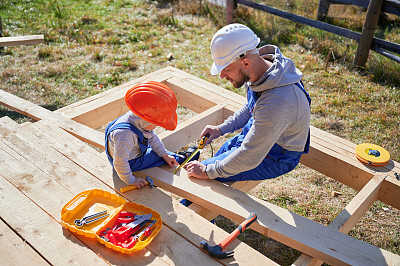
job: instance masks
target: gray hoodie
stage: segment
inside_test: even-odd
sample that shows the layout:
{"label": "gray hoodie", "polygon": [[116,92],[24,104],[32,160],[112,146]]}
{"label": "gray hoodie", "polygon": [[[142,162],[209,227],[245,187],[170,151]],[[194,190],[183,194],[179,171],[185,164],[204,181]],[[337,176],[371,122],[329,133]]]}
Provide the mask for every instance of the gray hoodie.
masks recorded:
{"label": "gray hoodie", "polygon": [[[259,48],[259,53],[263,58],[273,62],[272,66],[255,83],[245,82],[246,90],[250,87],[254,92],[262,92],[255,105],[253,112],[253,117],[254,121],[241,146],[221,161],[217,161],[213,164],[207,165],[206,172],[210,179],[214,179],[218,177],[228,177],[255,168],[261,163],[275,143],[288,150],[303,152],[308,136],[310,120],[310,109],[308,101],[304,92],[294,84],[301,80],[302,74],[295,66],[292,60],[283,56],[278,47],[271,45],[267,45]],[[252,115],[246,104],[233,115],[225,120],[219,127],[223,135],[230,132],[231,133],[244,127]]]}

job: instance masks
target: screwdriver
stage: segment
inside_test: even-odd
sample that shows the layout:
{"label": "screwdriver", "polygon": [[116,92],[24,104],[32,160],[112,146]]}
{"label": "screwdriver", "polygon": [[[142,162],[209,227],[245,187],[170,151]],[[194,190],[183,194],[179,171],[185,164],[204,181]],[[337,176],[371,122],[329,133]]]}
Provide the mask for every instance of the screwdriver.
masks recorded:
{"label": "screwdriver", "polygon": [[199,150],[204,148],[206,144],[206,140],[208,139],[210,135],[208,134],[204,135],[200,141],[198,148],[183,162],[173,173],[176,174],[179,170],[180,169],[189,161],[194,157]]}

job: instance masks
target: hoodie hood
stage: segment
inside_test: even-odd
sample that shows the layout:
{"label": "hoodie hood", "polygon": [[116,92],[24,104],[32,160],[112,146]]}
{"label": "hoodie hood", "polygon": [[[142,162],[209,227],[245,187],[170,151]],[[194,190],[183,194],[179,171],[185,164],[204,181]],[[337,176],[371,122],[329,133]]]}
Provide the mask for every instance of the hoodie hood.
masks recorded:
{"label": "hoodie hood", "polygon": [[247,84],[253,91],[258,92],[264,91],[273,88],[280,87],[296,83],[300,81],[303,75],[301,71],[296,68],[294,62],[290,59],[284,56],[281,52],[277,46],[271,45],[266,45],[258,49],[261,57],[265,60],[272,62],[272,66],[256,81],[252,83],[248,82]]}
{"label": "hoodie hood", "polygon": [[151,124],[151,123],[141,118],[136,115],[131,111],[128,111],[128,112],[120,117],[117,121],[118,123],[123,122],[128,122],[132,124],[137,128],[142,131],[145,131],[144,128]]}

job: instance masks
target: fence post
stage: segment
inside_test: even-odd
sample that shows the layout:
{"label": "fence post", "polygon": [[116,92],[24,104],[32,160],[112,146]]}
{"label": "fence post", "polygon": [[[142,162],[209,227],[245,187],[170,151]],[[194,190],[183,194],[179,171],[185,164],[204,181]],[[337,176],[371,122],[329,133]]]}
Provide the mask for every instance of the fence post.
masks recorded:
{"label": "fence post", "polygon": [[358,45],[357,50],[353,64],[353,65],[357,67],[361,67],[365,65],[367,61],[369,53],[372,43],[375,31],[376,30],[378,21],[381,11],[383,0],[371,0],[368,7],[365,21],[360,39]]}
{"label": "fence post", "polygon": [[[1,16],[0,18],[0,37],[3,37],[3,29],[1,20]],[[3,53],[4,47],[0,47],[0,55],[4,54]]]}
{"label": "fence post", "polygon": [[234,0],[227,0],[226,5],[226,9],[227,15],[226,13],[227,24],[229,24],[233,23],[234,17],[234,10],[236,7],[236,1]]}
{"label": "fence post", "polygon": [[325,19],[328,13],[330,5],[331,4],[329,0],[320,0],[319,3],[317,14],[317,20],[321,21]]}

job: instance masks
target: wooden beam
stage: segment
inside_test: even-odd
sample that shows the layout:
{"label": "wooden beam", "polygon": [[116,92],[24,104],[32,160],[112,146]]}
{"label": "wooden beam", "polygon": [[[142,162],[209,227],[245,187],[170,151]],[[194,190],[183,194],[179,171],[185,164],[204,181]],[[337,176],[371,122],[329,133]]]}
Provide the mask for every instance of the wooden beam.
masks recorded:
{"label": "wooden beam", "polygon": [[124,99],[127,90],[137,83],[150,80],[155,81],[162,82],[169,77],[171,77],[172,72],[167,70],[168,71],[157,71],[139,78],[93,96],[87,98],[80,101],[54,111],[54,113],[62,114],[66,117],[80,123],[92,128],[97,128],[108,123],[123,114],[129,110],[126,105]]}
{"label": "wooden beam", "polygon": [[171,88],[176,96],[178,100],[179,105],[183,106],[195,112],[199,113],[204,111],[211,107],[216,105],[216,101],[213,101],[212,96],[204,93],[204,91],[199,90],[197,86],[178,77],[171,77],[165,81],[165,84]]}
{"label": "wooden beam", "polygon": [[[0,177],[1,196],[0,207],[1,217],[13,228],[18,228],[18,234],[27,242],[32,246],[53,265],[74,263],[84,265],[84,264],[107,265],[104,261],[95,254],[86,252],[87,247],[80,242],[76,237],[67,231],[63,231],[60,224],[43,210],[35,204],[32,200],[19,190],[25,185],[26,190],[26,181],[32,176],[26,176],[20,175],[19,185],[15,186],[6,179],[6,176],[11,177],[12,175],[17,176],[21,173],[21,169],[14,171],[9,171],[6,169],[14,163],[15,158],[10,160],[10,155],[2,149],[0,149],[2,163],[0,165],[1,170]],[[7,162],[2,161],[7,159]]]}
{"label": "wooden beam", "polygon": [[[199,264],[204,265],[214,264],[215,261],[202,252],[199,246],[200,242],[204,240],[212,244],[222,240],[228,235],[225,231],[196,215],[178,202],[160,190],[156,188],[151,189],[147,187],[140,190],[136,190],[120,195],[130,200],[142,204],[159,212],[163,220],[164,225],[180,235],[188,241],[193,244],[188,246],[186,241],[179,240],[175,240],[167,235],[161,235],[154,239],[151,245],[152,252],[170,264],[185,265]],[[113,174],[112,168],[107,159],[104,153],[99,153],[70,135],[56,127],[52,127],[47,121],[41,121],[27,127],[33,134],[42,139],[55,150],[69,160],[89,173],[92,176],[86,179],[88,183],[96,181],[95,187],[115,193],[119,192],[119,188],[126,185],[120,179]],[[235,257],[221,261],[222,264],[243,264],[250,263],[256,265],[277,265],[274,262],[237,239],[236,239],[227,247],[230,249],[235,249]],[[84,190],[94,187],[93,184],[85,187],[81,185],[79,189]],[[164,247],[166,242],[171,244],[168,249],[161,248],[160,245]],[[110,191],[110,185],[117,191]],[[193,246],[198,246],[197,250],[193,249]],[[75,152],[79,149],[79,153]],[[97,184],[100,180],[101,184]],[[17,132],[21,134],[24,132]]]}
{"label": "wooden beam", "polygon": [[[20,187],[28,197],[55,219],[60,221],[60,208],[76,194],[89,189],[99,188],[114,193],[116,192],[94,177],[87,171],[56,150],[49,146],[50,138],[37,138],[32,131],[26,128],[20,128],[15,132],[8,131],[1,127],[2,138],[0,142],[0,156],[3,152],[12,155],[15,159],[4,156],[0,160],[7,160],[8,166],[2,163],[0,169],[1,171],[13,185]],[[212,265],[220,265],[203,252],[199,252],[199,247],[192,245],[187,245],[188,241],[166,226],[161,230],[155,242],[171,241],[171,246],[163,244],[161,249],[157,244],[150,245],[143,250],[129,256],[124,256],[105,247],[85,236],[77,236],[81,241],[91,249],[103,257],[107,257],[107,261],[114,261],[118,264],[128,264],[134,260],[138,265],[157,264],[164,265],[180,261],[183,266],[190,262],[197,264],[204,263]],[[74,144],[77,140],[59,128],[59,135],[68,135],[74,140],[69,146],[74,154],[80,154]],[[186,249],[189,253],[200,253],[196,257],[181,256],[180,251]],[[90,161],[98,152],[84,144],[88,148],[92,150],[91,156],[84,158],[86,162]],[[165,252],[170,251],[173,255],[169,258],[162,258]],[[67,149],[67,145],[62,145],[62,150]],[[80,253],[86,255],[90,250]],[[47,127],[46,131],[51,131],[51,127]],[[2,141],[9,147],[3,146]],[[58,230],[60,235],[62,235],[62,231]],[[42,193],[46,191],[52,193]],[[58,224],[59,229],[62,226]]]}
{"label": "wooden beam", "polygon": [[[353,153],[355,144],[334,135],[311,126],[311,145],[309,154],[301,156],[301,163],[353,188],[359,191],[376,173],[381,171],[389,173],[389,177],[384,182],[382,186],[382,191],[379,196],[380,200],[400,210],[400,183],[393,176],[394,172],[400,172],[399,163],[392,161],[386,166],[379,168],[366,166],[359,162],[355,157]],[[207,96],[216,105],[220,103],[226,104],[224,111],[224,119],[240,108],[247,101],[244,97],[178,69],[171,67],[167,67],[155,72],[154,77],[162,76],[166,78],[164,82],[176,89],[183,95],[185,88],[196,91],[191,93],[203,98]],[[85,100],[65,109],[67,116],[73,119],[77,116],[85,117],[84,121],[89,121],[96,120],[96,116],[86,115],[92,112],[89,106],[92,101]],[[107,94],[93,96],[99,98],[93,99],[96,103],[94,108],[101,108],[102,103],[107,102]],[[206,101],[196,107],[200,111],[204,110],[204,106],[213,105]],[[193,97],[187,98],[189,104]],[[112,114],[113,109],[107,111]],[[149,73],[146,78],[152,77]],[[65,114],[60,108],[59,112]],[[186,97],[182,95],[182,100]],[[119,98],[124,97],[120,94]],[[97,118],[101,119],[102,115]],[[112,117],[117,117],[116,114]]]}
{"label": "wooden beam", "polygon": [[[179,177],[171,173],[171,167],[149,169],[136,174],[143,176],[147,175],[152,177],[156,185],[173,193],[189,199],[209,208],[234,221],[240,222],[246,218],[251,211],[255,211],[258,216],[258,223],[254,223],[251,228],[265,235],[275,239],[294,248],[333,264],[343,263],[352,264],[390,264],[394,261],[400,261],[400,257],[351,237],[329,229],[324,226],[269,203],[255,198],[216,181],[191,179],[186,176],[183,170]],[[105,183],[113,183],[117,190],[123,183],[119,180],[110,181],[111,176],[100,172],[94,173],[105,168],[95,164],[102,162],[94,157],[92,161],[86,161],[83,156],[78,164],[86,163],[83,167],[100,178]],[[54,137],[54,145],[59,145],[59,151],[64,153],[69,151],[65,146],[69,142],[75,148],[77,144],[71,141],[61,142],[58,133]],[[143,189],[130,193],[144,198],[150,192]],[[41,132],[34,130],[35,134],[46,134],[53,130],[45,130]],[[80,147],[81,153],[72,153],[74,149],[70,149],[73,156],[82,156],[83,151]],[[34,123],[28,127],[38,127],[38,123]],[[73,138],[63,133],[64,137]],[[106,161],[105,156],[102,161]]]}
{"label": "wooden beam", "polygon": [[0,233],[1,231],[0,240],[0,250],[2,250],[2,257],[1,255],[3,265],[25,265],[29,261],[30,265],[49,265],[50,263],[44,259],[26,242],[15,232],[6,224],[0,219]]}
{"label": "wooden beam", "polygon": [[167,150],[176,151],[190,143],[200,138],[200,135],[205,126],[209,124],[216,125],[222,123],[224,120],[223,113],[224,115],[224,105],[216,105],[197,115],[183,122],[178,124],[177,128],[173,131],[165,131],[160,134],[159,135]]}
{"label": "wooden beam", "polygon": [[[354,198],[350,202],[345,208],[334,220],[328,227],[343,233],[347,234],[357,223],[366,212],[374,203],[377,199],[383,182],[387,176],[384,174],[374,176]],[[321,265],[323,261],[313,258],[310,255],[303,254],[292,264],[297,266],[302,265]]]}
{"label": "wooden beam", "polygon": [[328,229],[324,226],[308,219],[234,189],[216,181],[206,180],[189,179],[182,170],[179,177],[172,174],[170,169],[162,167],[160,168],[153,168],[141,171],[142,177],[149,176],[153,178],[155,184],[173,193],[197,203],[210,209],[234,221],[239,222],[247,218],[248,214],[253,211],[257,213],[258,217],[258,223],[253,224],[251,228],[286,245],[332,264],[385,264],[400,260],[398,256],[338,232]]}
{"label": "wooden beam", "polygon": [[[326,132],[321,135],[312,129],[310,152],[302,156],[300,162],[306,166],[316,170],[358,191],[362,189],[374,175],[381,172],[389,175],[384,181],[378,199],[400,210],[400,183],[394,176],[394,172],[399,172],[398,162],[390,161],[388,165],[381,167],[373,167],[363,164],[356,159],[354,152],[350,152],[356,144],[346,147],[346,141],[340,142],[336,139],[341,139]],[[399,193],[392,193],[397,190]]]}
{"label": "wooden beam", "polygon": [[38,120],[45,119],[53,122],[61,126],[65,130],[80,139],[99,148],[104,149],[104,134],[98,131],[95,131],[88,127],[64,117],[60,114],[57,114],[44,108],[18,97],[4,91],[0,90],[0,104],[12,110],[16,111],[37,121]]}
{"label": "wooden beam", "polygon": [[23,45],[32,45],[37,44],[44,43],[44,35],[32,35],[28,36],[8,37],[0,37],[0,47],[10,46]]}

